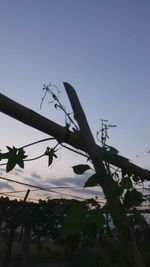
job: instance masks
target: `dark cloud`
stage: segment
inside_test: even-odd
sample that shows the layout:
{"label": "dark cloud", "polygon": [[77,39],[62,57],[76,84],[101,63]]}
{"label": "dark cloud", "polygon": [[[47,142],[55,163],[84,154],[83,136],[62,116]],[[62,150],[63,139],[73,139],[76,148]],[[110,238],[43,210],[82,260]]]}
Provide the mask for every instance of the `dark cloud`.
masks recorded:
{"label": "dark cloud", "polygon": [[30,174],[32,175],[31,176],[32,178],[41,179],[42,177],[35,172],[34,172]]}
{"label": "dark cloud", "polygon": [[83,177],[80,179],[73,177],[63,177],[59,178],[51,178],[47,180],[47,183],[54,184],[52,185],[59,186],[72,186],[70,185],[75,186],[83,186],[85,181],[86,181]]}
{"label": "dark cloud", "polygon": [[21,169],[17,168],[13,169],[17,172],[22,173],[24,171]]}
{"label": "dark cloud", "polygon": [[16,189],[15,188],[7,183],[8,182],[0,182],[0,187],[1,189],[4,188],[12,190]]}
{"label": "dark cloud", "polygon": [[0,170],[3,174],[4,171],[6,174],[6,168],[0,168]]}
{"label": "dark cloud", "polygon": [[[88,171],[81,175],[75,175],[71,177],[52,178],[42,179],[42,177],[35,172],[32,173],[28,179],[26,176],[25,181],[26,179],[27,183],[38,187],[45,188],[49,188],[49,192],[39,191],[37,197],[50,197],[48,196],[57,197],[72,197],[91,198],[95,197],[102,198],[103,194],[101,188],[99,187],[84,188],[84,184],[93,173],[92,171]],[[52,187],[67,187],[65,188],[56,188],[52,189]],[[76,188],[71,188],[71,187],[75,187]]]}
{"label": "dark cloud", "polygon": [[50,186],[46,184],[45,181],[39,181],[34,179],[33,181],[33,178],[26,178],[26,182],[25,183],[38,187],[45,188]]}
{"label": "dark cloud", "polygon": [[21,175],[17,172],[15,171],[12,173],[16,176],[20,176]]}
{"label": "dark cloud", "polygon": [[82,175],[78,175],[70,177],[53,178],[50,178],[45,181],[48,183],[53,184],[57,186],[84,186],[84,185],[87,180],[91,175],[92,174],[88,172]]}
{"label": "dark cloud", "polygon": [[103,197],[104,195],[100,187],[93,187],[93,189],[91,188],[85,188],[81,189],[75,188],[77,189],[72,189],[72,191],[80,194],[86,194],[94,196]]}
{"label": "dark cloud", "polygon": [[23,170],[18,168],[15,168],[13,171],[13,172],[16,176],[20,176],[23,172]]}
{"label": "dark cloud", "polygon": [[75,196],[80,197],[80,196],[84,198],[97,197],[103,198],[104,196],[100,186],[85,188],[84,189],[84,184],[93,173],[93,172],[89,171],[91,172],[87,172],[81,175],[77,175],[72,177],[51,178],[50,178],[46,180],[46,184],[49,184],[50,188],[52,186],[58,186],[78,187],[76,188],[69,188],[62,191],[61,188],[59,191],[61,195],[61,192]]}
{"label": "dark cloud", "polygon": [[[12,170],[13,174],[13,175],[20,176],[21,174],[22,172],[23,174],[23,170],[18,168],[16,168]],[[0,174],[1,176],[5,174],[6,174],[6,169],[4,168],[0,168]]]}

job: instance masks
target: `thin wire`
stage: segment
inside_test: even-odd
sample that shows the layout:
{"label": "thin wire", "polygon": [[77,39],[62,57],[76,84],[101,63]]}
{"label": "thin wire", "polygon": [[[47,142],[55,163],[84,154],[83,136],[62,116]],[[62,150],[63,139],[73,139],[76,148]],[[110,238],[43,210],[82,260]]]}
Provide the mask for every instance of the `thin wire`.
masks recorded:
{"label": "thin wire", "polygon": [[[81,197],[70,194],[61,193],[55,192],[56,193],[60,195],[61,197],[62,194],[67,196],[70,197],[77,199],[86,200],[88,199],[84,197]],[[4,193],[0,193],[0,195],[9,196],[10,197],[23,199],[25,197],[23,196],[15,196],[17,195],[13,196],[12,194]],[[96,200],[97,202],[101,204],[105,204],[105,202],[104,201]],[[31,198],[28,199],[30,200],[39,201],[39,199]],[[49,196],[47,197],[46,198],[46,199],[50,198],[53,196]]]}
{"label": "thin wire", "polygon": [[7,178],[0,176],[0,179],[15,183],[30,187],[36,188],[38,190],[50,191],[54,189],[70,189],[83,188],[81,187],[75,187],[71,186],[73,187],[69,186],[71,187],[67,186],[60,186],[45,188],[38,186],[33,185],[26,183],[21,182]]}
{"label": "thin wire", "polygon": [[23,146],[18,149],[22,149],[21,148],[23,149],[30,146],[35,145],[39,143],[52,140],[56,140],[56,138],[52,137],[48,138],[47,138],[37,141],[34,142]]}
{"label": "thin wire", "polygon": [[[52,189],[48,189],[37,186],[36,186],[29,184],[21,182],[16,181],[8,178],[3,178],[5,177],[0,176],[0,179],[5,180],[11,182],[12,182],[26,186],[36,188],[36,189],[45,191],[58,194],[61,195],[62,195],[75,198],[78,199],[86,200],[86,199],[85,197],[81,197],[70,194],[65,193],[61,192],[58,192]],[[63,188],[68,188],[66,187],[60,187]],[[6,194],[8,193],[3,193]],[[58,188],[57,186],[56,188]],[[74,188],[73,186],[72,188]]]}
{"label": "thin wire", "polygon": [[[62,194],[67,196],[72,197],[76,199],[87,200],[87,198],[83,197],[81,197],[69,194],[54,192],[60,195]],[[5,193],[0,193],[1,195],[8,196],[10,197],[23,199],[25,197],[23,196],[15,196]],[[28,199],[30,200],[39,201],[39,199],[31,198]],[[105,202],[101,201],[99,201],[97,200],[98,203],[105,204]],[[50,197],[46,197],[46,199],[50,198],[51,196]]]}

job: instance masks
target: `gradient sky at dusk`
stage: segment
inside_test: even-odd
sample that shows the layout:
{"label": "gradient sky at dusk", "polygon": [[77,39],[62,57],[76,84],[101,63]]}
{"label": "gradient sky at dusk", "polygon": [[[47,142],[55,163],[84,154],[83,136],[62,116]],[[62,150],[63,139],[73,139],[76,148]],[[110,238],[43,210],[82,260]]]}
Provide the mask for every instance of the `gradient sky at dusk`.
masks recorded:
{"label": "gradient sky at dusk", "polygon": [[[40,102],[43,95],[42,88],[43,84],[51,82],[61,90],[61,100],[70,111],[70,106],[63,85],[63,81],[71,83],[75,88],[85,111],[93,133],[96,137],[96,131],[100,129],[100,119],[105,119],[118,126],[109,132],[110,139],[109,144],[117,148],[121,155],[128,157],[133,162],[145,168],[150,169],[150,154],[146,152],[150,150],[150,112],[149,108],[150,96],[150,0],[142,0],[71,0],[0,0],[0,85],[1,93],[28,107],[60,124],[65,125],[64,115],[48,104],[48,98],[40,111]],[[23,181],[27,180],[35,184],[46,186],[49,181],[62,177],[62,181],[69,177],[76,178],[72,171],[71,166],[77,163],[84,163],[85,160],[72,153],[61,149],[59,158],[51,169],[47,169],[47,159],[26,164],[24,172],[19,177],[18,172],[7,175],[2,171],[3,176],[17,179]],[[0,113],[1,133],[0,148],[4,151],[6,145],[19,147],[25,144],[47,137],[48,136]],[[41,154],[48,144],[43,144],[27,150],[30,157]],[[0,186],[6,190],[3,182]]]}

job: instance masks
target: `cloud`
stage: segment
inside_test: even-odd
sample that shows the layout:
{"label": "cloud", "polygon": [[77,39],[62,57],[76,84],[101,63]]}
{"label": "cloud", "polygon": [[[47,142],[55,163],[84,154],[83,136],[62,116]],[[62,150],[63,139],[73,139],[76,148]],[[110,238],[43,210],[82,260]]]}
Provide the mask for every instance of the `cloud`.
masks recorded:
{"label": "cloud", "polygon": [[84,186],[85,183],[90,176],[91,175],[90,172],[86,172],[86,173],[82,175],[78,175],[70,177],[53,178],[47,178],[46,182],[52,184],[56,185],[57,186]]}
{"label": "cloud", "polygon": [[100,187],[96,186],[98,187],[88,188],[79,189],[77,188],[71,190],[75,192],[76,192],[76,193],[89,195],[94,196],[100,197],[104,197],[104,195],[101,189],[101,187]]}
{"label": "cloud", "polygon": [[31,173],[31,176],[32,178],[41,179],[41,176],[39,175],[35,172]]}
{"label": "cloud", "polygon": [[[80,197],[84,199],[93,198],[97,196],[99,198],[103,198],[103,194],[101,188],[99,187],[84,188],[84,184],[93,173],[92,171],[88,171],[81,175],[75,175],[67,177],[60,177],[43,178],[35,172],[32,172],[29,177],[30,178],[24,177],[27,182],[28,183],[35,186],[47,189],[49,189],[49,192],[41,191],[35,192],[36,197],[40,198],[53,197],[63,198],[65,197],[69,198],[71,197],[76,198],[80,198]],[[67,187],[65,188],[58,188],[60,187]],[[57,188],[52,188],[54,187],[59,187]]]}
{"label": "cloud", "polygon": [[12,190],[14,190],[14,187],[10,185],[6,182],[0,182],[0,187],[1,189],[4,188]]}
{"label": "cloud", "polygon": [[[23,172],[23,170],[18,168],[16,168],[12,170],[12,173],[17,176],[20,176]],[[6,169],[4,168],[0,168],[0,174],[1,176],[5,174],[4,173],[6,174]]]}
{"label": "cloud", "polygon": [[[65,186],[72,187],[76,187],[74,188],[67,188],[59,189],[59,191],[59,192],[61,196],[61,192],[66,194],[67,197],[67,194],[71,196],[71,195],[78,198],[78,197],[89,198],[90,198],[96,197],[104,199],[104,195],[100,186],[85,188],[84,189],[84,185],[85,183],[92,174],[91,171],[89,172],[87,172],[82,175],[78,175],[71,177],[52,178],[47,179],[45,185],[46,187],[48,183],[50,187],[56,186],[61,187]],[[54,190],[56,190],[58,191],[57,189]],[[62,196],[63,198],[63,195]]]}
{"label": "cloud", "polygon": [[17,172],[22,173],[24,171],[21,169],[17,168],[13,169]]}
{"label": "cloud", "polygon": [[36,180],[32,178],[25,178],[26,181],[24,182],[26,183],[33,186],[43,188],[51,187],[49,185],[45,183],[46,182],[42,180],[38,181],[40,180]]}
{"label": "cloud", "polygon": [[0,174],[1,172],[0,176],[1,174],[2,176],[4,171],[6,174],[6,168],[0,168]]}
{"label": "cloud", "polygon": [[23,172],[23,170],[18,168],[16,168],[13,170],[13,174],[17,176],[21,176],[21,175]]}

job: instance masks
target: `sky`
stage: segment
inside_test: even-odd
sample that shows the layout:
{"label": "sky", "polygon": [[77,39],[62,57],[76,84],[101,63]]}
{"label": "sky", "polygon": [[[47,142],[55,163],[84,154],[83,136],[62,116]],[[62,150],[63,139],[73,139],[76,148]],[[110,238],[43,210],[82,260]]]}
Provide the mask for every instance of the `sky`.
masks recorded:
{"label": "sky", "polygon": [[[109,123],[118,125],[109,131],[109,144],[117,148],[122,156],[128,157],[133,162],[145,168],[150,169],[150,145],[149,139],[150,133],[150,126],[149,122],[150,114],[149,108],[150,88],[150,0],[144,0],[75,0],[0,0],[0,92],[14,100],[30,108],[53,121],[64,126],[65,122],[64,114],[53,107],[49,98],[45,99],[41,110],[40,105],[43,94],[43,84],[53,83],[61,90],[60,99],[68,111],[72,111],[62,82],[68,82],[75,88],[85,112],[94,137],[101,126],[101,119],[107,119]],[[74,153],[64,149],[60,149],[58,158],[50,169],[47,165],[47,159],[26,163],[24,171],[18,168],[6,175],[5,166],[0,167],[1,176],[26,183],[47,188],[51,186],[83,186],[84,182],[88,177],[89,173],[78,177],[73,173],[72,166],[81,163],[86,163],[85,159]],[[47,135],[25,125],[1,113],[0,116],[1,132],[0,147],[2,152],[6,152],[6,145],[20,147],[29,143],[49,137]],[[26,149],[30,158],[42,154],[47,146],[53,146],[55,142],[48,142]],[[8,192],[16,190],[25,191],[28,187],[5,181],[0,181],[1,192]],[[64,193],[86,197],[88,192],[79,188],[74,189],[57,189]],[[29,194],[31,198],[45,198],[54,195],[60,196],[51,192],[36,191]],[[19,196],[24,196],[25,192],[19,192]],[[88,191],[92,195],[96,192]]]}

